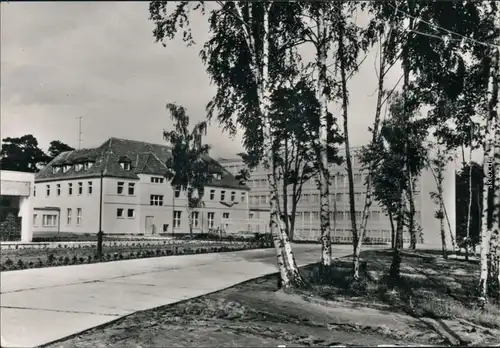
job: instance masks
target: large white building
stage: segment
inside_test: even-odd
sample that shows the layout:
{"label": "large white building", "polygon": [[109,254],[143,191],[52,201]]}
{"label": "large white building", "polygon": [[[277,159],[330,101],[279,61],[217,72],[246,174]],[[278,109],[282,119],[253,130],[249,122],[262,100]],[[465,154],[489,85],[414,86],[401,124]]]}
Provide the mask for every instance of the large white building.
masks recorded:
{"label": "large white building", "polygon": [[[163,233],[189,233],[187,205],[187,198],[184,192],[174,191],[170,184],[164,177],[167,171],[166,163],[171,154],[170,148],[167,146],[117,138],[111,138],[96,148],[77,150],[61,153],[36,175],[34,189],[33,233],[47,232],[95,233],[99,231],[99,211],[102,191],[102,231],[111,234],[142,234],[149,235]],[[219,226],[225,221],[235,220],[244,221],[248,218],[248,186],[240,185],[233,175],[214,160],[208,156],[203,159],[209,162],[213,177],[212,182],[205,188],[204,199],[204,207],[196,210],[193,214],[194,232],[201,232]]]}
{"label": "large white building", "polygon": [[[352,231],[349,204],[349,194],[347,172],[344,164],[340,165],[331,165],[330,205],[332,234],[335,239],[346,242],[352,239]],[[424,243],[428,245],[440,245],[441,241],[439,225],[439,221],[435,218],[436,204],[431,200],[430,192],[437,191],[435,179],[429,170],[425,169],[414,188],[414,198],[416,214],[414,218],[423,231],[423,237],[418,239],[418,243]],[[304,185],[302,195],[298,204],[295,219],[295,229],[293,237],[296,240],[312,241],[320,238],[319,193],[315,180],[311,179]],[[251,190],[249,198],[250,217],[264,220],[269,218],[269,189],[264,169],[259,166],[253,170],[247,184]],[[391,227],[389,219],[380,205],[375,200],[370,210],[370,216],[367,227],[366,237],[381,242],[391,242]],[[360,222],[363,209],[366,190],[365,181],[367,174],[356,155],[360,148],[351,148],[355,197],[356,222]],[[455,168],[454,163],[450,163],[444,176],[444,195],[445,205],[452,230],[451,234],[455,235]],[[231,159],[218,159],[219,163],[235,175],[245,166],[240,157]],[[405,230],[404,235],[405,242],[409,243],[409,234]],[[451,239],[450,233],[447,233],[447,244],[450,245]],[[287,201],[291,202],[291,194]],[[335,221],[336,229],[332,229]],[[342,149],[340,155],[345,153]]]}

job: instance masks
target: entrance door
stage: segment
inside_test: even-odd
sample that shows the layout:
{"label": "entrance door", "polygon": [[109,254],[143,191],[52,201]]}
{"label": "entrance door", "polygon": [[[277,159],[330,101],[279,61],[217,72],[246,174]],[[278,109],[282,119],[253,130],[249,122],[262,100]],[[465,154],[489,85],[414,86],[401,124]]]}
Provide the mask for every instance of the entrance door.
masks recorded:
{"label": "entrance door", "polygon": [[154,224],[154,217],[152,216],[146,216],[145,219],[145,233],[148,234],[153,234]]}

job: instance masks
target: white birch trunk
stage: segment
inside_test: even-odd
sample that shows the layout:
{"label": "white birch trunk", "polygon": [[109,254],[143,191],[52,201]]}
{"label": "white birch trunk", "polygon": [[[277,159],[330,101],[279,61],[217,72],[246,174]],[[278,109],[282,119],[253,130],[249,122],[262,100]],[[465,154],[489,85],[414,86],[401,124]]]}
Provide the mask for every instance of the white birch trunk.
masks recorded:
{"label": "white birch trunk", "polygon": [[[330,213],[329,196],[329,170],[327,154],[327,142],[328,130],[327,119],[328,115],[327,102],[327,97],[324,90],[326,85],[326,80],[327,76],[326,71],[327,47],[328,43],[324,40],[317,45],[317,62],[318,72],[317,97],[320,104],[319,149],[317,149],[318,159],[320,166],[318,178],[318,186],[320,193],[320,218],[321,244],[322,248],[321,255],[321,264],[326,267],[331,266],[331,237],[329,213]],[[326,36],[327,28],[327,24],[324,18],[319,18],[317,30],[318,37],[323,38]]]}

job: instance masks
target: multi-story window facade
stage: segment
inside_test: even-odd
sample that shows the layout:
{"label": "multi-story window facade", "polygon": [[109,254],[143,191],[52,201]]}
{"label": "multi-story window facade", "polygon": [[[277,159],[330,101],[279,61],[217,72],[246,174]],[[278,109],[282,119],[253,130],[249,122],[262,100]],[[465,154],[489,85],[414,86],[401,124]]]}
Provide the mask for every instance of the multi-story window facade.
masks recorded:
{"label": "multi-story window facade", "polygon": [[[152,235],[162,233],[189,234],[189,217],[186,193],[180,190],[174,190],[165,176],[167,169],[166,163],[171,154],[168,146],[115,138],[111,138],[96,148],[76,150],[62,153],[36,174],[34,191],[37,187],[40,193],[34,197],[34,206],[39,217],[33,229],[34,233],[49,230],[78,233],[97,233],[99,229],[99,210],[102,190],[102,230],[106,233],[124,233]],[[206,188],[203,199],[205,205],[192,214],[194,233],[205,232],[210,228],[221,226],[224,216],[231,217],[224,220],[226,224],[234,220],[248,218],[248,187],[239,184],[233,175],[214,160],[208,159],[213,176],[213,180]],[[44,215],[50,216],[43,220]]]}

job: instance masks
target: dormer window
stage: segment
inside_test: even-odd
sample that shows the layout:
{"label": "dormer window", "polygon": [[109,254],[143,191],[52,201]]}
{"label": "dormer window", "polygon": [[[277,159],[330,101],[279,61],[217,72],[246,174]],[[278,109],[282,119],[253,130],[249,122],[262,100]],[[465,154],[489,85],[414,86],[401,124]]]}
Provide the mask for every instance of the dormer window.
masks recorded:
{"label": "dormer window", "polygon": [[83,164],[79,163],[78,163],[76,164],[75,165],[75,171],[81,171],[83,168]]}
{"label": "dormer window", "polygon": [[92,162],[84,162],[83,165],[83,170],[87,170],[91,168],[93,164]]}
{"label": "dormer window", "polygon": [[52,169],[52,173],[55,174],[59,172],[61,168],[58,166],[53,166]]}
{"label": "dormer window", "polygon": [[132,163],[130,159],[129,158],[125,156],[121,156],[119,159],[119,163],[122,169],[126,171],[130,171],[132,168],[131,163]]}
{"label": "dormer window", "polygon": [[126,171],[130,171],[131,169],[131,163],[125,162],[120,162],[120,166]]}
{"label": "dormer window", "polygon": [[221,180],[222,177],[220,173],[214,173],[213,176],[215,180]]}
{"label": "dormer window", "polygon": [[69,171],[71,167],[71,165],[64,165],[63,168],[63,173],[65,173]]}

